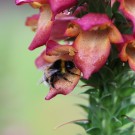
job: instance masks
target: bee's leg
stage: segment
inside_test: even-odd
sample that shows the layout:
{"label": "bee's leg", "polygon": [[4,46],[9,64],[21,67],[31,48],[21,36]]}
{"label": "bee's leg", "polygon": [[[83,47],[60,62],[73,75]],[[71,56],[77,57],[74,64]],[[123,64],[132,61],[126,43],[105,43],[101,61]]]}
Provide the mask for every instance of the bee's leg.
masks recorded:
{"label": "bee's leg", "polygon": [[59,75],[59,77],[71,83],[73,82],[67,79],[67,78],[62,75]]}
{"label": "bee's leg", "polygon": [[55,88],[54,84],[55,80],[55,76],[52,76],[50,80],[50,85],[54,88]]}
{"label": "bee's leg", "polygon": [[62,77],[63,79],[71,83],[73,82],[64,77]]}
{"label": "bee's leg", "polygon": [[81,76],[79,75],[74,73],[69,70],[66,70],[67,72],[73,75],[74,75]]}

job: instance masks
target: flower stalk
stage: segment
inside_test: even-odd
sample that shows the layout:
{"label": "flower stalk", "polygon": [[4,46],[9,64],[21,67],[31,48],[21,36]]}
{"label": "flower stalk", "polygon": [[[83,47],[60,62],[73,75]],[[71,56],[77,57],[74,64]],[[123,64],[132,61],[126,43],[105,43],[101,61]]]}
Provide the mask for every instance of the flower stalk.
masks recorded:
{"label": "flower stalk", "polygon": [[83,93],[88,95],[89,106],[79,105],[87,114],[87,121],[72,121],[83,127],[88,135],[134,135],[134,121],[132,113],[134,112],[135,104],[133,97],[135,93],[135,16],[135,0],[64,0],[66,1],[58,0],[16,0],[16,5],[28,4],[33,8],[38,8],[40,13],[27,18],[26,22],[26,26],[30,27],[36,34],[29,47],[31,51],[43,45],[43,52],[35,59],[35,64],[38,69],[42,69],[44,75],[42,82],[47,82],[50,89],[45,99],[50,100],[59,94],[66,95],[73,91],[80,79],[84,83],[83,87],[87,90]]}
{"label": "flower stalk", "polygon": [[90,122],[89,124],[82,124],[81,122],[76,124],[82,125],[81,126],[86,130],[86,132],[91,135],[96,135],[96,133],[102,135],[106,135],[104,134],[111,135],[128,135],[134,135],[133,131],[134,123],[133,119],[134,115],[129,114],[133,112],[135,105],[132,97],[135,92],[135,73],[129,69],[128,65],[127,63],[123,63],[114,55],[114,51],[116,54],[116,48],[114,48],[106,64],[100,71],[92,75],[91,79],[87,80],[82,79],[82,81],[90,86],[86,86],[87,91],[83,92],[89,95],[89,106],[83,106],[82,109],[84,109],[88,114],[88,118]]}

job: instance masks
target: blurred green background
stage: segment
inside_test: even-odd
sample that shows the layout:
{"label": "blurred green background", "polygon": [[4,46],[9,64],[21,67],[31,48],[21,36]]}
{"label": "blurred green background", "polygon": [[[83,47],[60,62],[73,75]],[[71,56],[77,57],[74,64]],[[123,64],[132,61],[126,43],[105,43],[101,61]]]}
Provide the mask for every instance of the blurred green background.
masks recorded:
{"label": "blurred green background", "polygon": [[60,95],[49,101],[45,101],[44,97],[48,92],[48,87],[38,83],[42,76],[42,72],[37,70],[34,64],[34,60],[39,54],[43,48],[38,49],[32,52],[27,49],[34,35],[34,33],[28,28],[23,25],[27,16],[31,16],[35,11],[35,13],[39,11],[31,8],[27,5],[17,7],[14,3],[14,0],[0,0],[0,135],[84,135],[84,130],[80,127],[76,125],[72,124],[67,125],[56,130],[54,130],[54,127],[66,122],[73,120],[85,118],[85,113],[78,107],[74,104],[82,103],[82,102],[86,103],[88,102],[79,97],[80,89],[79,84],[77,87],[70,95],[66,96]]}

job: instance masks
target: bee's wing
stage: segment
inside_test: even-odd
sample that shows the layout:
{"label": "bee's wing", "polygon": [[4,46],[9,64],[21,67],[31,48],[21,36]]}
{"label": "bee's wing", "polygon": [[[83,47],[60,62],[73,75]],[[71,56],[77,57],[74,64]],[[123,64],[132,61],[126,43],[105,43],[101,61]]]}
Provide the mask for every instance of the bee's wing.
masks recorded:
{"label": "bee's wing", "polygon": [[50,76],[59,71],[58,69],[52,69],[48,71],[48,75]]}
{"label": "bee's wing", "polygon": [[48,82],[46,80],[52,76],[52,75],[58,71],[56,68],[56,70],[52,69],[54,70],[49,70],[47,71],[43,70],[45,71],[44,74],[41,79],[40,79],[38,84],[45,83],[43,84],[48,85]]}
{"label": "bee's wing", "polygon": [[45,83],[43,84],[48,85],[48,83],[46,81],[45,76],[41,76],[43,77],[38,81],[38,84]]}

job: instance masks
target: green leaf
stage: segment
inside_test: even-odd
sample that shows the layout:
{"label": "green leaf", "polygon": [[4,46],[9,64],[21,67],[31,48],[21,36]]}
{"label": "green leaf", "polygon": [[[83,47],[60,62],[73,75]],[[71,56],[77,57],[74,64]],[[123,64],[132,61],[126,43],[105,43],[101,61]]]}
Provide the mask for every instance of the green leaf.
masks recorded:
{"label": "green leaf", "polygon": [[82,127],[86,130],[90,127],[91,122],[89,121],[88,123],[84,122],[76,122],[74,123]]}
{"label": "green leaf", "polygon": [[134,92],[135,94],[135,87],[123,87],[125,88],[121,88],[117,89],[118,92],[120,97],[126,97],[131,96]]}
{"label": "green leaf", "polygon": [[113,13],[117,12],[119,8],[120,4],[117,0],[113,5],[112,10]]}
{"label": "green leaf", "polygon": [[91,95],[89,99],[90,105],[94,107],[96,107],[99,102],[98,98],[95,97]]}
{"label": "green leaf", "polygon": [[100,101],[103,105],[103,106],[108,107],[112,106],[113,102],[112,101],[112,95],[110,94],[106,94],[105,96],[104,94]]}
{"label": "green leaf", "polygon": [[124,81],[123,80],[122,87],[131,87],[133,83],[135,80],[135,76],[133,77],[132,77]]}
{"label": "green leaf", "polygon": [[92,96],[98,97],[99,95],[99,90],[97,89],[90,89],[86,91],[82,94],[88,94]]}
{"label": "green leaf", "polygon": [[95,87],[93,88],[98,88],[100,86],[101,82],[101,75],[100,77],[99,73],[96,73],[92,75],[89,79],[90,80],[88,80],[81,78],[81,81],[89,85]]}
{"label": "green leaf", "polygon": [[117,128],[122,126],[122,124],[123,124],[121,120],[114,116],[112,118],[111,124],[112,122],[113,127]]}
{"label": "green leaf", "polygon": [[133,29],[132,27],[124,26],[123,24],[123,27],[121,31],[123,34],[132,34],[133,32],[132,33]]}
{"label": "green leaf", "polygon": [[78,104],[77,106],[81,107],[86,113],[89,113],[89,107],[84,105]]}
{"label": "green leaf", "polygon": [[134,131],[133,131],[134,129],[134,125],[130,126],[129,128],[127,128],[120,133],[120,135],[135,135]]}
{"label": "green leaf", "polygon": [[120,119],[122,123],[123,126],[130,123],[133,123],[133,121],[128,119],[129,118],[125,117],[125,115],[124,115],[120,117]]}
{"label": "green leaf", "polygon": [[108,5],[105,10],[107,15],[111,18],[112,18],[112,14],[113,16],[112,11],[111,5]]}
{"label": "green leaf", "polygon": [[103,2],[104,1],[99,0],[101,1],[98,1],[99,10],[97,11],[100,13],[105,13],[105,6]]}
{"label": "green leaf", "polygon": [[125,115],[130,112],[135,108],[135,104],[131,103],[127,104],[122,106],[124,107],[120,108],[119,116]]}
{"label": "green leaf", "polygon": [[105,66],[99,71],[100,75],[104,81],[104,82],[108,82],[110,79],[111,81],[114,76],[114,73],[113,72],[109,67]]}
{"label": "green leaf", "polygon": [[85,131],[91,135],[98,135],[101,131],[101,129],[97,127],[91,127],[93,128],[89,128],[89,129]]}
{"label": "green leaf", "polygon": [[120,22],[116,20],[115,19],[115,24],[116,26],[122,34],[132,34],[133,33],[133,29],[131,23],[129,21],[125,22]]}
{"label": "green leaf", "polygon": [[114,16],[117,22],[120,22],[127,23],[127,21],[125,17],[122,13],[118,12],[115,12]]}
{"label": "green leaf", "polygon": [[105,6],[104,1],[98,0],[93,0],[95,1],[91,0],[87,0],[87,1],[89,8],[89,12],[100,13],[105,13]]}

